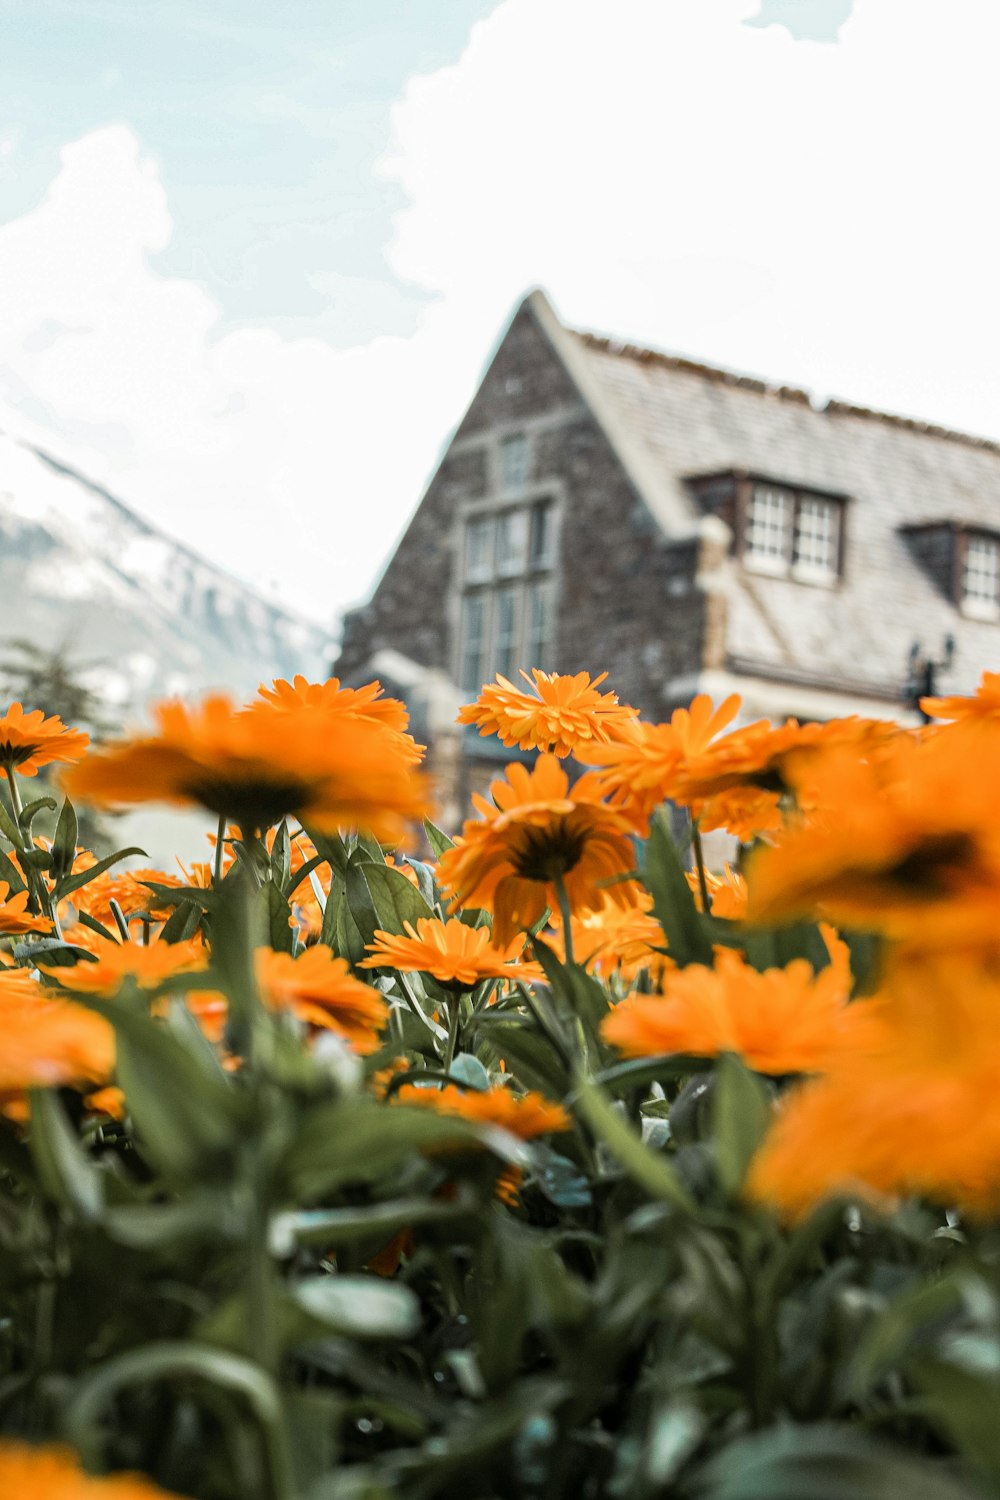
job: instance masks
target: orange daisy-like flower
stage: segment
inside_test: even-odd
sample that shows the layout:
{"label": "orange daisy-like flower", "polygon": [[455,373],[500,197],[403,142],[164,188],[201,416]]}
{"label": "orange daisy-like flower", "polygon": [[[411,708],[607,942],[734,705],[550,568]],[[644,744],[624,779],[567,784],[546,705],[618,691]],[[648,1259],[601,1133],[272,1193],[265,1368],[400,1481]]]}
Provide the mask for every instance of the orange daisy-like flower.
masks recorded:
{"label": "orange daisy-like flower", "polygon": [[71,1002],[47,995],[24,969],[0,972],[0,1097],[34,1087],[55,1087],[107,1081],[114,1064],[115,1050],[112,1026],[97,1014]]}
{"label": "orange daisy-like flower", "polygon": [[28,892],[24,891],[14,896],[9,896],[10,886],[5,882],[0,882],[0,937],[28,933],[40,933],[51,932],[53,925],[52,920],[27,912]]}
{"label": "orange daisy-like flower", "polygon": [[158,800],[177,805],[200,805],[220,816],[230,816],[245,829],[268,828],[291,813],[325,830],[358,825],[389,842],[405,833],[407,823],[428,811],[426,789],[399,734],[370,719],[331,714],[316,704],[278,710],[263,702],[239,711],[224,696],[210,696],[194,711],[175,701],[157,706],[158,732],[106,746],[65,777],[69,793],[111,807]]}
{"label": "orange daisy-like flower", "polygon": [[996,1024],[1000,995],[1000,978],[995,965],[984,965],[974,953],[951,952],[893,965],[882,993],[848,1009],[868,1008],[872,1020],[864,1046],[835,1066],[829,1076],[807,1083],[788,1096],[751,1168],[746,1189],[751,1197],[774,1206],[782,1216],[795,1220],[831,1194],[860,1197],[884,1207],[899,1195],[920,1194],[980,1217],[995,1218],[1000,1206],[1000,1052]]}
{"label": "orange daisy-like flower", "polygon": [[951,720],[986,718],[1000,715],[1000,673],[984,672],[974,696],[962,696],[928,697],[920,700],[920,705],[924,712],[936,718]]}
{"label": "orange daisy-like flower", "polygon": [[164,1490],[142,1475],[131,1473],[121,1473],[105,1477],[91,1477],[83,1471],[75,1454],[67,1447],[34,1447],[4,1438],[0,1443],[0,1493],[8,1500],[182,1500],[178,1495]]}
{"label": "orange daisy-like flower", "polygon": [[0,774],[9,777],[13,769],[25,776],[35,776],[40,768],[50,763],[76,761],[84,754],[90,742],[88,734],[66,727],[58,716],[46,717],[40,709],[25,713],[20,702],[13,702],[0,720]]}
{"label": "orange daisy-like flower", "polygon": [[[704,872],[709,894],[712,916],[737,921],[745,920],[747,910],[748,896],[746,881],[743,875],[727,864],[722,875],[717,875],[709,871]],[[688,884],[694,894],[698,910],[702,909],[700,882],[697,871],[689,871],[686,876]]]}
{"label": "orange daisy-like flower", "polygon": [[[605,978],[616,972],[628,983],[645,970],[658,978],[666,968],[674,967],[672,960],[660,950],[666,947],[667,941],[661,925],[652,914],[653,898],[640,888],[632,886],[633,903],[627,906],[620,905],[606,894],[598,906],[575,914],[571,920],[571,937],[575,960],[591,972]],[[553,918],[553,946],[560,958],[566,957],[560,918],[557,913]]]}
{"label": "orange daisy-like flower", "polygon": [[[72,901],[79,912],[84,912],[112,930],[116,924],[110,904],[113,899],[127,919],[138,912],[147,912],[154,921],[165,921],[172,912],[172,906],[158,906],[155,897],[144,882],[148,881],[166,887],[178,888],[182,883],[177,877],[152,868],[145,868],[122,872],[106,871],[73,893]],[[97,863],[90,855],[90,863]]]}
{"label": "orange daisy-like flower", "polygon": [[355,1052],[364,1056],[377,1050],[388,1013],[386,1002],[377,990],[354,977],[346,960],[336,957],[326,945],[314,945],[294,959],[290,954],[262,948],[257,950],[255,967],[264,1003],[276,1010],[288,1009],[307,1025],[338,1033],[348,1041]]}
{"label": "orange daisy-like flower", "polygon": [[[478,794],[472,798],[481,818],[465,822],[461,839],[439,858],[439,877],[443,890],[452,897],[452,911],[461,905],[489,907],[494,914],[494,941],[503,948],[542,917],[547,907],[556,910],[559,900],[556,882],[562,881],[572,910],[598,905],[604,885],[629,872],[635,861],[626,818],[577,786],[570,790],[568,778],[555,755],[543,754],[532,771],[517,763],[507,768],[507,779],[491,783],[494,807]],[[612,900],[624,906],[630,904],[631,894],[622,883],[607,886]]]}
{"label": "orange daisy-like flower", "polygon": [[420,918],[415,927],[409,922],[404,922],[405,936],[379,930],[375,934],[376,942],[366,945],[372,956],[359,963],[361,968],[392,968],[403,971],[428,973],[443,984],[469,990],[488,978],[525,979],[540,977],[538,965],[517,961],[524,945],[518,938],[505,951],[494,948],[488,928],[474,928],[455,917],[445,922],[436,919]]}
{"label": "orange daisy-like flower", "polygon": [[64,987],[80,993],[111,996],[117,993],[127,981],[131,981],[142,991],[154,991],[175,975],[203,971],[207,965],[206,948],[196,939],[175,943],[156,941],[148,945],[99,939],[89,950],[95,954],[96,961],[83,960],[73,966],[46,969],[47,976]]}
{"label": "orange daisy-like flower", "polygon": [[405,1084],[398,1089],[393,1097],[395,1103],[432,1109],[441,1113],[459,1117],[478,1124],[499,1126],[525,1141],[544,1134],[567,1131],[572,1128],[570,1119],[562,1107],[538,1093],[528,1091],[518,1096],[505,1086],[495,1086],[482,1091],[462,1089],[452,1083],[440,1088]]}
{"label": "orange daisy-like flower", "polygon": [[714,969],[693,965],[666,975],[661,995],[631,995],[621,1002],[602,1024],[602,1036],[629,1058],[673,1054],[707,1057],[734,1052],[757,1072],[775,1075],[822,1071],[850,1040],[850,976],[841,959],[816,974],[806,960],[796,960],[784,968],[757,972],[732,950],[719,950]]}
{"label": "orange daisy-like flower", "polygon": [[548,751],[565,758],[583,743],[607,740],[614,726],[636,717],[633,709],[619,703],[616,694],[596,691],[608,674],[591,679],[585,671],[572,676],[532,670],[531,675],[520,671],[531,692],[520,688],[498,673],[495,683],[484,685],[476,702],[462,707],[457,722],[478,727],[482,736],[497,735],[505,746]]}
{"label": "orange daisy-like flower", "polygon": [[282,679],[275,679],[269,689],[261,684],[258,691],[260,700],[274,709],[293,712],[305,708],[342,718],[368,721],[379,725],[392,733],[401,752],[413,762],[420,760],[424,747],[417,745],[408,733],[409,715],[405,704],[397,699],[383,697],[383,690],[378,680],[355,689],[343,687],[338,678],[331,678],[321,683],[313,683],[298,674],[291,683]]}
{"label": "orange daisy-like flower", "polygon": [[747,864],[750,921],[784,921],[819,913],[840,925],[867,928],[925,946],[967,941],[995,942],[1000,895],[1000,721],[981,721],[954,726],[922,739],[900,736],[866,759],[846,747],[834,747],[791,771],[807,780],[808,793],[820,809],[790,825],[774,847],[760,849]]}

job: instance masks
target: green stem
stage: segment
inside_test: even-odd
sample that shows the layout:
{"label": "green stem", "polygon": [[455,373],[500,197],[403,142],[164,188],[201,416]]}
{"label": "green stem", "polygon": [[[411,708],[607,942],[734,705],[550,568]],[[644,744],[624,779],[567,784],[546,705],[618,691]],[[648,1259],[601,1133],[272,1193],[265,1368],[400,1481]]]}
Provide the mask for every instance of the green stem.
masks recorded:
{"label": "green stem", "polygon": [[695,857],[702,903],[703,912],[707,915],[711,914],[711,899],[708,887],[700,829],[696,818],[692,823],[692,846]]}
{"label": "green stem", "polygon": [[224,845],[224,840],[226,829],[226,818],[224,814],[219,816],[217,831],[213,875],[213,885],[216,889],[221,884],[222,876]]}
{"label": "green stem", "polygon": [[28,856],[34,856],[34,847],[29,832],[25,829],[23,821],[23,807],[13,762],[7,761],[5,767],[14,823],[20,840],[20,851],[24,857],[24,876],[29,892],[30,903],[37,912],[48,917],[53,923],[53,929],[58,937],[62,938],[62,931],[49,890],[42,876],[32,865]]}
{"label": "green stem", "polygon": [[131,939],[128,925],[121,907],[116,900],[110,899],[109,906],[112,914],[123,942],[128,943]]}
{"label": "green stem", "polygon": [[556,892],[563,930],[563,941],[565,962],[568,967],[574,967],[574,956],[571,927],[571,910],[568,894],[563,876],[559,875],[554,878],[554,887]]}
{"label": "green stem", "polygon": [[461,1017],[462,996],[454,994],[451,998],[449,1009],[449,1027],[444,1056],[443,1067],[445,1073],[449,1073],[453,1062],[457,1046]]}

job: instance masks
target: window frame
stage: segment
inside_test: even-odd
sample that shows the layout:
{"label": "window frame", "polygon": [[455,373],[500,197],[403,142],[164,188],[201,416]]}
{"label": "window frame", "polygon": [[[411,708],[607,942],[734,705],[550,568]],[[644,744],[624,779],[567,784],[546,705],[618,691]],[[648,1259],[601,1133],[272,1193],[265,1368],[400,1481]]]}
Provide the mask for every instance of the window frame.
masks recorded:
{"label": "window frame", "polygon": [[[688,478],[687,485],[703,509],[720,517],[733,532],[733,554],[748,572],[792,581],[812,587],[835,588],[844,583],[849,519],[849,497],[842,493],[799,484],[755,471],[729,470]],[[785,554],[783,558],[755,555],[748,549],[754,496],[757,489],[775,490],[787,497],[790,507]],[[832,507],[837,520],[836,559],[832,572],[796,559],[802,511],[809,502],[820,502]]]}
{"label": "window frame", "polygon": [[[973,527],[957,527],[954,561],[954,600],[961,614],[966,618],[984,623],[1000,623],[1000,534],[987,528]],[[997,601],[992,605],[969,598],[967,591],[968,560],[970,543],[985,542],[993,545],[997,562]]]}

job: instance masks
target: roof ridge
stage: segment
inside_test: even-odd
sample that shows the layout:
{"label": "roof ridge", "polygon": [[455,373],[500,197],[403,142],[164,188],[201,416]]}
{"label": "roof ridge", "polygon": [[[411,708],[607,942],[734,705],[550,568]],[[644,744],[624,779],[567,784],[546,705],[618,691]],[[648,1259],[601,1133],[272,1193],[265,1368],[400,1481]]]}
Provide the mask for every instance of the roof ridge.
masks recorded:
{"label": "roof ridge", "polygon": [[1000,453],[1000,441],[924,420],[868,407],[841,399],[831,398],[821,405],[815,404],[810,393],[803,388],[742,373],[610,336],[579,329],[567,329],[588,348],[640,363],[653,364],[759,394],[808,406],[819,415],[835,417],[843,416],[875,421],[935,438],[958,442],[976,449]]}

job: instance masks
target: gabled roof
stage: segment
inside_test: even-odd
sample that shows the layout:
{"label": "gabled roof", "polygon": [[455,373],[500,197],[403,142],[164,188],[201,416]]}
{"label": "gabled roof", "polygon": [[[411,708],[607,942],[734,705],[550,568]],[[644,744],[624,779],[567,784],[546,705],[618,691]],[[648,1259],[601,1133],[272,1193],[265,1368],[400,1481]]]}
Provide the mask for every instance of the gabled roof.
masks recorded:
{"label": "gabled roof", "polygon": [[730,608],[729,649],[733,657],[779,671],[870,683],[882,691],[901,681],[914,636],[933,652],[948,632],[958,636],[958,654],[951,684],[972,684],[984,666],[995,666],[1000,658],[1000,627],[963,618],[917,563],[903,536],[904,528],[945,518],[966,527],[1000,528],[1000,443],[836,400],[818,407],[805,391],[564,327],[543,292],[534,291],[525,299],[668,540],[692,536],[702,520],[686,482],[691,476],[738,469],[848,497],[846,573],[836,589],[823,589],[779,578],[761,578],[733,566],[726,579]]}

